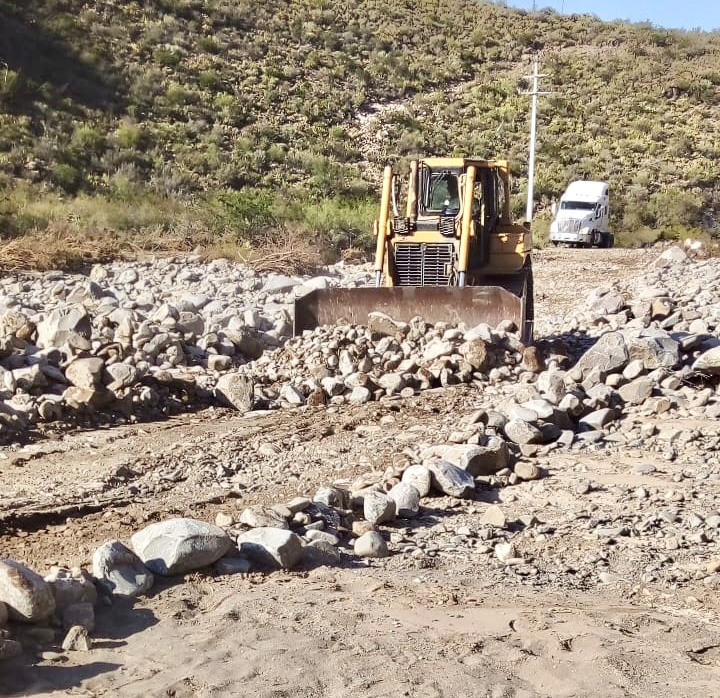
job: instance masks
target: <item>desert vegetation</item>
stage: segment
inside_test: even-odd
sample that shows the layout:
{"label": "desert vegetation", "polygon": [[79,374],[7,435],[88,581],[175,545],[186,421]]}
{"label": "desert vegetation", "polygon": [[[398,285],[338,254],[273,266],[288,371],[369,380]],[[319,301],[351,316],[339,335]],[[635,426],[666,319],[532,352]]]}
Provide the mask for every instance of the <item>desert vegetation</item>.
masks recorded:
{"label": "desert vegetation", "polygon": [[[522,217],[526,190],[529,107],[525,94],[533,55],[540,53],[547,95],[540,102],[535,189],[541,240],[550,202],[575,178],[607,179],[612,185],[615,228],[624,244],[641,244],[657,238],[716,233],[720,208],[719,171],[720,33],[669,31],[647,24],[605,23],[587,15],[563,16],[548,10],[524,12],[477,0],[422,0],[389,4],[376,0],[268,0],[158,0],[90,3],[79,0],[0,0],[0,231],[5,242],[25,251],[6,266],[26,265],[27,250],[36,245],[45,253],[43,265],[78,263],[105,255],[133,254],[140,250],[201,249],[246,256],[255,245],[275,244],[279,230],[298,243],[315,245],[325,259],[368,247],[379,173],[386,161],[401,165],[416,154],[460,154],[509,157],[514,167],[514,210]],[[95,241],[64,260],[49,253],[51,240]],[[59,254],[71,249],[59,241]]]}

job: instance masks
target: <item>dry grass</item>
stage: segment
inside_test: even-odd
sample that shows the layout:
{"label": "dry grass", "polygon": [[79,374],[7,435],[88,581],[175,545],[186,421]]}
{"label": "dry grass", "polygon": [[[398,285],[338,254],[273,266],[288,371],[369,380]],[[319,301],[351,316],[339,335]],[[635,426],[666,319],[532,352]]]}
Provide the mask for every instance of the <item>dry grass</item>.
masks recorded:
{"label": "dry grass", "polygon": [[126,257],[130,255],[128,243],[115,234],[107,232],[94,234],[83,232],[58,224],[52,224],[45,229],[36,231],[8,240],[0,241],[0,270],[7,272],[36,270],[45,271],[53,269],[78,270],[88,264]]}
{"label": "dry grass", "polygon": [[252,244],[229,239],[210,245],[205,251],[206,256],[211,259],[222,257],[247,264],[260,273],[277,272],[288,274],[298,274],[311,273],[322,264],[322,256],[316,245],[300,232],[288,227],[269,231],[256,237]]}
{"label": "dry grass", "polygon": [[288,274],[310,273],[319,267],[323,261],[319,249],[303,233],[291,229],[273,230],[257,236],[252,243],[229,236],[209,243],[210,236],[207,230],[185,228],[184,232],[168,231],[159,225],[139,231],[100,231],[89,233],[68,224],[52,223],[42,230],[35,230],[20,236],[0,241],[0,272],[61,270],[78,271],[91,264],[121,259],[130,260],[149,255],[197,252],[210,259],[222,257],[247,264],[259,272],[280,272]]}

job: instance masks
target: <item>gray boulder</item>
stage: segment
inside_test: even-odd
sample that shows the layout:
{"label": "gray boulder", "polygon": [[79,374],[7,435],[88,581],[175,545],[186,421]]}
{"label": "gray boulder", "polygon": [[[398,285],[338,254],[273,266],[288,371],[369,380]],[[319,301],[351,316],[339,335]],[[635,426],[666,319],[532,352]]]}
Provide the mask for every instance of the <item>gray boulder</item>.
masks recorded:
{"label": "gray boulder", "polygon": [[102,385],[102,378],[104,370],[104,361],[98,357],[82,357],[74,360],[65,368],[65,378],[73,385],[80,388],[93,389]]}
{"label": "gray boulder", "polygon": [[720,346],[716,346],[706,351],[699,355],[692,365],[692,370],[701,373],[713,375],[720,375]]}
{"label": "gray boulder", "polygon": [[473,477],[465,470],[447,461],[436,458],[431,458],[426,464],[431,474],[432,480],[432,484],[438,491],[447,495],[462,498],[470,498],[474,495],[475,483]]}
{"label": "gray boulder", "polygon": [[285,518],[272,508],[261,505],[254,505],[244,509],[239,518],[239,522],[253,528],[270,528],[289,529],[289,524]]}
{"label": "gray boulder", "polygon": [[363,500],[363,512],[365,520],[373,526],[389,522],[394,520],[396,516],[396,505],[394,500],[385,493],[371,490],[365,493]]}
{"label": "gray boulder", "polygon": [[654,385],[654,381],[648,377],[640,377],[620,387],[618,390],[619,395],[626,404],[635,405],[641,404],[652,395]]}
{"label": "gray boulder", "polygon": [[418,515],[420,504],[420,495],[417,489],[412,485],[406,482],[400,482],[389,491],[387,496],[394,501],[397,518],[412,518]]}
{"label": "gray boulder", "polygon": [[628,351],[625,339],[619,332],[608,332],[600,337],[594,346],[587,350],[576,364],[575,369],[579,371],[584,378],[594,371],[598,372],[602,381],[609,373],[621,372],[628,361]]}
{"label": "gray boulder", "polygon": [[91,321],[84,307],[77,305],[72,305],[56,309],[50,312],[47,318],[40,322],[37,327],[37,345],[41,348],[59,347],[68,344],[78,349],[90,349],[90,344],[89,340],[92,332]]}
{"label": "gray boulder", "polygon": [[209,523],[187,518],[176,518],[149,525],[131,537],[132,547],[147,567],[154,573],[167,576],[181,574],[210,565],[224,555],[232,546],[232,542],[223,529]]}
{"label": "gray boulder", "polygon": [[98,547],[93,555],[92,562],[93,575],[98,580],[98,584],[110,594],[132,597],[144,594],[152,587],[154,580],[152,573],[147,569],[140,558],[131,550],[118,540],[111,540]]}
{"label": "gray boulder", "polygon": [[237,539],[237,545],[240,553],[263,567],[290,569],[299,563],[303,556],[303,545],[299,536],[291,531],[275,528],[256,528],[239,535]]}
{"label": "gray boulder", "polygon": [[434,445],[423,451],[421,455],[424,460],[435,456],[452,463],[465,470],[474,477],[493,474],[506,467],[509,461],[509,454],[506,441],[498,436],[489,436],[484,439],[484,445],[458,444],[452,444]]}
{"label": "gray boulder", "polygon": [[406,469],[402,475],[402,482],[413,486],[419,493],[419,497],[424,497],[429,494],[431,487],[431,474],[427,467],[421,464],[413,464]]}
{"label": "gray boulder", "polygon": [[511,419],[505,425],[504,431],[506,436],[514,443],[519,445],[528,444],[543,443],[543,434],[538,428],[528,422],[518,419]]}
{"label": "gray boulder", "polygon": [[97,590],[90,575],[83,570],[77,569],[72,571],[57,567],[53,567],[50,574],[44,578],[50,587],[54,597],[56,611],[61,612],[69,606],[80,603],[88,603],[95,606],[97,600]]}
{"label": "gray boulder", "polygon": [[354,547],[354,553],[360,557],[369,558],[383,558],[389,555],[388,547],[382,535],[377,531],[369,531],[358,537],[355,542]]}
{"label": "gray boulder", "polygon": [[644,368],[651,371],[660,368],[672,368],[680,363],[680,344],[664,332],[653,336],[644,336],[633,339],[629,342],[628,352],[630,360],[638,360],[642,361]]}

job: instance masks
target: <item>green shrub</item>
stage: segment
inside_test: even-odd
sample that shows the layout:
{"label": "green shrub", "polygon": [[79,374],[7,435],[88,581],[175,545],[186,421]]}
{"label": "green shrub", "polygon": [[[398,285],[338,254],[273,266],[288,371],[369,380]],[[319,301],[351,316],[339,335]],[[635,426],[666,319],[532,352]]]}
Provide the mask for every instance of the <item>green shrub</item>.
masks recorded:
{"label": "green shrub", "polygon": [[82,175],[79,169],[72,165],[60,162],[52,164],[49,169],[50,179],[53,184],[67,193],[75,193],[79,188],[82,181]]}
{"label": "green shrub", "polygon": [[75,127],[71,139],[71,146],[86,154],[92,154],[97,155],[102,151],[105,145],[105,134],[98,128],[89,124],[80,124]]}
{"label": "green shrub", "polygon": [[153,54],[154,59],[162,66],[167,67],[175,67],[181,62],[182,58],[178,52],[162,48],[156,48]]}
{"label": "green shrub", "polygon": [[118,126],[113,135],[115,142],[119,148],[130,150],[143,148],[147,143],[147,133],[144,126],[132,123],[124,122]]}
{"label": "green shrub", "polygon": [[210,213],[214,220],[216,229],[223,231],[232,231],[243,237],[262,230],[277,223],[273,212],[274,196],[271,191],[244,188],[239,191],[228,191],[219,193],[209,197],[208,202]]}

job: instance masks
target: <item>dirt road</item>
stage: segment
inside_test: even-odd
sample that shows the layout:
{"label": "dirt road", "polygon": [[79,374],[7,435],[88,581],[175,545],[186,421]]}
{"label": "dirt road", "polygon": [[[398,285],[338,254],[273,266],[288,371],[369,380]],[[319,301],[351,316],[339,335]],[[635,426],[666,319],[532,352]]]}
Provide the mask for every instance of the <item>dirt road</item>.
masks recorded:
{"label": "dirt road", "polygon": [[[387,527],[394,555],[367,563],[345,554],[337,564],[308,566],[295,572],[224,576],[209,571],[161,581],[147,599],[99,608],[94,649],[43,660],[38,652],[0,663],[0,694],[46,696],[259,696],[266,698],[389,696],[438,697],[643,696],[663,697],[720,695],[720,608],[716,586],[694,572],[718,557],[717,544],[662,553],[654,540],[617,533],[603,537],[592,532],[599,524],[648,520],[679,492],[689,501],[698,493],[697,481],[676,477],[688,464],[664,460],[658,452],[610,442],[594,451],[555,452],[543,463],[544,479],[485,491],[473,502],[438,496],[425,500],[421,517]],[[253,503],[279,503],[336,481],[349,482],[366,472],[381,472],[403,460],[406,447],[445,441],[463,416],[482,406],[483,396],[466,386],[426,392],[414,398],[340,408],[303,408],[248,417],[221,410],[208,410],[155,423],[68,434],[0,451],[0,544],[2,553],[44,573],[51,565],[88,566],[95,547],[111,537],[124,540],[148,522],[179,515],[213,521],[218,511],[239,511]],[[657,256],[657,252],[620,250],[547,250],[535,257],[538,335],[555,332],[594,286],[630,282]],[[482,539],[481,517],[491,504],[501,505],[523,564],[508,566],[497,560]],[[705,510],[720,499],[720,481],[706,480],[701,493]],[[232,490],[220,485],[216,471],[232,461],[239,465]],[[658,493],[645,499],[632,494],[640,489]],[[279,453],[295,457],[291,469]],[[696,428],[718,431],[710,421]]]}

